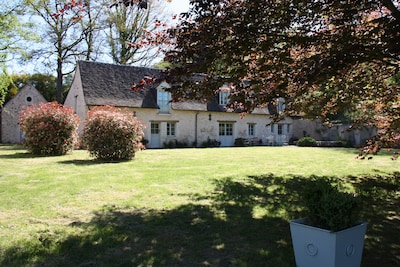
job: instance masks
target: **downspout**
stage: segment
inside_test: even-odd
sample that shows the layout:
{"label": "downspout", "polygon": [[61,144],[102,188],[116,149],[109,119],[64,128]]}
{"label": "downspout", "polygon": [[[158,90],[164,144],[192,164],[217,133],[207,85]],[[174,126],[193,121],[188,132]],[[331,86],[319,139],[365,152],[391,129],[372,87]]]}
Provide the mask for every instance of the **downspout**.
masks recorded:
{"label": "downspout", "polygon": [[195,143],[195,147],[198,147],[198,142],[197,144],[198,140],[198,117],[199,111],[196,111],[195,116],[195,141],[194,141]]}

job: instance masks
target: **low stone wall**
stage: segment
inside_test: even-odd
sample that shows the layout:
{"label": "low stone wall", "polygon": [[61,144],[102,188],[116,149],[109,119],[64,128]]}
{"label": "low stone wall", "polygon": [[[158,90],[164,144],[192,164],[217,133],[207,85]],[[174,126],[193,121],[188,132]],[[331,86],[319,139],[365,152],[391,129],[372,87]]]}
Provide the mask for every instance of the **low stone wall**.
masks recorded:
{"label": "low stone wall", "polygon": [[343,147],[347,144],[345,142],[341,141],[317,141],[318,148],[319,147]]}

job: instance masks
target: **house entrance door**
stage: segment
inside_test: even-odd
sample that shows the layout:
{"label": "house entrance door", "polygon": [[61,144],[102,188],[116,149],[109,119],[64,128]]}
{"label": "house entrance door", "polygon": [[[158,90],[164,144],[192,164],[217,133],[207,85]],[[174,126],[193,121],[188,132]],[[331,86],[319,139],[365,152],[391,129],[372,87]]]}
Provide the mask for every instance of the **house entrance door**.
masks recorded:
{"label": "house entrance door", "polygon": [[160,123],[156,122],[152,122],[151,125],[151,136],[149,146],[151,148],[160,148]]}

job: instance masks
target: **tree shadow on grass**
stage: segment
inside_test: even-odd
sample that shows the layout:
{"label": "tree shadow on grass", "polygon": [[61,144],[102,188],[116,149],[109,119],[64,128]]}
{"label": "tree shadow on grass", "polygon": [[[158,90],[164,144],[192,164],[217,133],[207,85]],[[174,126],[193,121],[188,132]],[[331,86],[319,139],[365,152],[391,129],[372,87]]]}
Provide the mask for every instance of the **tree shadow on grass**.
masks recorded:
{"label": "tree shadow on grass", "polygon": [[382,266],[400,266],[400,184],[400,172],[396,172],[391,175],[383,176],[378,175],[366,177],[354,177],[352,182],[357,192],[360,196],[364,205],[362,212],[363,219],[368,222],[363,259],[363,266],[367,267]]}
{"label": "tree shadow on grass", "polygon": [[[250,176],[243,179],[229,178],[215,181],[215,189],[207,195],[193,195],[189,203],[171,210],[152,210],[144,208],[106,207],[96,212],[90,222],[75,222],[68,226],[80,233],[66,236],[49,231],[38,233],[37,237],[28,241],[29,245],[15,247],[4,252],[0,260],[0,266],[230,266],[295,266],[288,221],[302,216],[302,206],[300,196],[304,188],[312,183],[310,177],[279,177],[272,175]],[[351,181],[367,205],[363,210],[364,219],[370,222],[362,266],[399,266],[399,250],[394,249],[398,246],[399,221],[397,215],[399,211],[399,183],[398,174],[388,177],[347,177],[346,181]]]}

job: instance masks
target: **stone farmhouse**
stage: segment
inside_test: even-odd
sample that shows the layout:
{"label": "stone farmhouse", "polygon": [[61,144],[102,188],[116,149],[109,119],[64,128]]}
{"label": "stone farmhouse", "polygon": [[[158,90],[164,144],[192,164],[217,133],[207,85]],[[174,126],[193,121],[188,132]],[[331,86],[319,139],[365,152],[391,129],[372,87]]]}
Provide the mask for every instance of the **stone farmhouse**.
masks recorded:
{"label": "stone farmhouse", "polygon": [[64,105],[72,107],[81,120],[80,131],[82,131],[88,110],[96,106],[111,105],[125,109],[143,121],[148,126],[145,130],[145,138],[148,142],[147,147],[152,148],[161,148],[169,142],[183,142],[191,146],[199,146],[210,139],[219,142],[221,146],[233,146],[236,138],[242,138],[254,145],[286,145],[292,136],[293,120],[288,118],[276,124],[271,124],[268,108],[259,108],[242,118],[238,112],[226,111],[227,93],[222,92],[209,103],[204,103],[197,101],[188,101],[177,103],[170,103],[171,95],[165,90],[171,86],[164,81],[160,80],[149,85],[137,91],[130,89],[133,84],[139,84],[143,77],[148,76],[161,77],[161,70],[139,67],[81,61],[79,61],[76,68],[75,75]]}
{"label": "stone farmhouse", "polygon": [[1,110],[1,137],[0,139],[2,143],[22,143],[24,138],[20,130],[19,123],[19,114],[22,109],[27,106],[43,102],[47,102],[46,100],[33,85],[28,84],[23,87],[11,100],[7,102]]}

